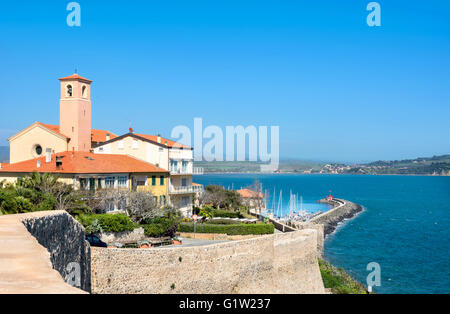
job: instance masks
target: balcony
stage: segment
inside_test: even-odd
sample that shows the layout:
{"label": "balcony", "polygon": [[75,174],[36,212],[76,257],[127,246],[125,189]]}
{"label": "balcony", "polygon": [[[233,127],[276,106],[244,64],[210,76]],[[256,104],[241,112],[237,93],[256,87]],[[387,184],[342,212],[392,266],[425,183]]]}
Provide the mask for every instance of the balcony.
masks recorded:
{"label": "balcony", "polygon": [[170,174],[173,175],[192,175],[193,173],[192,169],[176,169],[172,168],[171,170],[170,168]]}
{"label": "balcony", "polygon": [[204,173],[204,168],[198,167],[194,167],[193,170],[193,174],[196,175],[203,175]]}
{"label": "balcony", "polygon": [[170,186],[169,189],[169,193],[172,194],[191,194],[199,192],[202,192],[203,188],[203,186]]}

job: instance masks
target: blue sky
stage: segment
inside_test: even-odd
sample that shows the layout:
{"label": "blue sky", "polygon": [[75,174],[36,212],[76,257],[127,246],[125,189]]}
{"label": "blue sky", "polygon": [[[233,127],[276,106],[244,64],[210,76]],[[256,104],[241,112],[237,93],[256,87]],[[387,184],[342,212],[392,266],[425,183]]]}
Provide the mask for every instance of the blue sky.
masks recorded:
{"label": "blue sky", "polygon": [[406,158],[450,153],[450,74],[450,1],[380,1],[382,27],[368,27],[366,23],[366,6],[370,1],[353,0],[343,1],[221,1],[149,1],[81,1],[81,27],[69,28],[66,23],[68,1],[11,1],[3,3],[0,13],[0,65],[0,145],[7,145],[6,138],[36,121],[57,124],[59,115],[59,77],[72,74],[77,67],[79,74],[92,79],[93,127],[121,134],[127,132],[130,120],[135,131],[141,133],[159,133],[168,136],[175,125],[193,126],[193,117],[202,117],[204,125],[257,125],[280,125],[280,156],[286,158],[350,161]]}

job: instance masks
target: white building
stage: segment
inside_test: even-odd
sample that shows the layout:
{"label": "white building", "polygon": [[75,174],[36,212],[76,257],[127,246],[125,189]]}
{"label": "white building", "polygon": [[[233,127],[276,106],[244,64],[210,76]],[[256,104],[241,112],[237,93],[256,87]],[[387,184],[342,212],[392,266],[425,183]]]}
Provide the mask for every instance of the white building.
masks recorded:
{"label": "white building", "polygon": [[186,216],[192,215],[193,201],[193,196],[197,193],[201,192],[202,186],[193,183],[192,178],[193,174],[202,174],[202,170],[193,167],[193,148],[178,143],[160,136],[146,135],[133,133],[129,133],[99,144],[94,147],[94,153],[99,154],[120,154],[129,155],[142,160],[153,164],[156,166],[170,171],[169,181],[167,185],[169,200],[169,204],[179,209]]}

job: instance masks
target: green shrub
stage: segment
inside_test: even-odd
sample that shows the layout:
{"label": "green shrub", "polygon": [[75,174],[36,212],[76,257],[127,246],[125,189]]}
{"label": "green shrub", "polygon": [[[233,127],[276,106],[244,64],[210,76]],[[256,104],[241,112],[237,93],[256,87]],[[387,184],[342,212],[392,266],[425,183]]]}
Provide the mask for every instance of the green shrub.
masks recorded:
{"label": "green shrub", "polygon": [[368,293],[365,287],[360,283],[356,281],[352,278],[341,268],[337,268],[326,261],[319,258],[319,265],[322,278],[325,288],[330,288],[333,294],[364,294]]}
{"label": "green shrub", "polygon": [[143,225],[141,226],[144,228],[144,232],[146,236],[151,237],[158,237],[167,236],[172,237],[174,236],[176,232],[178,227],[178,223],[174,219],[164,218],[154,218],[149,224]]}
{"label": "green shrub", "polygon": [[230,219],[211,219],[204,222],[207,224],[224,225],[237,224],[241,224],[241,222]]}
{"label": "green shrub", "polygon": [[[123,214],[91,214],[89,215],[81,215],[77,217],[78,221],[87,229],[94,229],[94,226],[90,227],[88,226],[99,224],[104,232],[118,232],[131,231],[135,229],[135,225],[127,215]],[[99,222],[95,222],[96,219]]]}
{"label": "green shrub", "polygon": [[[274,224],[265,224],[261,223],[255,224],[207,224],[197,224],[196,229],[196,233],[217,233],[231,235],[249,235],[274,234]],[[186,232],[190,233],[194,232],[194,225],[191,223],[181,223],[179,227],[179,232]]]}
{"label": "green shrub", "polygon": [[212,217],[232,218],[243,218],[242,214],[239,212],[229,211],[225,210],[213,209],[212,212]]}

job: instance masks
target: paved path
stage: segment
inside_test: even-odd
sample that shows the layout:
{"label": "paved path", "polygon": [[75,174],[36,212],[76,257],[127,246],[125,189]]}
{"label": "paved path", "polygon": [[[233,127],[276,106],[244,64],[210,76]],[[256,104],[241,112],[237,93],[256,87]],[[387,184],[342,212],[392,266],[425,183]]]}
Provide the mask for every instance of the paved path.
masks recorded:
{"label": "paved path", "polygon": [[29,214],[0,216],[0,294],[65,294],[84,293],[86,292],[66,284],[60,274],[52,268],[49,251],[38,243],[38,242],[28,231],[21,220],[27,217],[39,215],[39,213],[31,213]]}
{"label": "paved path", "polygon": [[[200,239],[186,238],[182,238],[182,245],[176,245],[176,247],[191,247],[208,245],[213,244],[221,243],[225,242],[229,242],[230,241],[220,240],[208,240]],[[158,248],[171,248],[175,247],[174,245],[171,245],[167,246],[158,246]]]}

